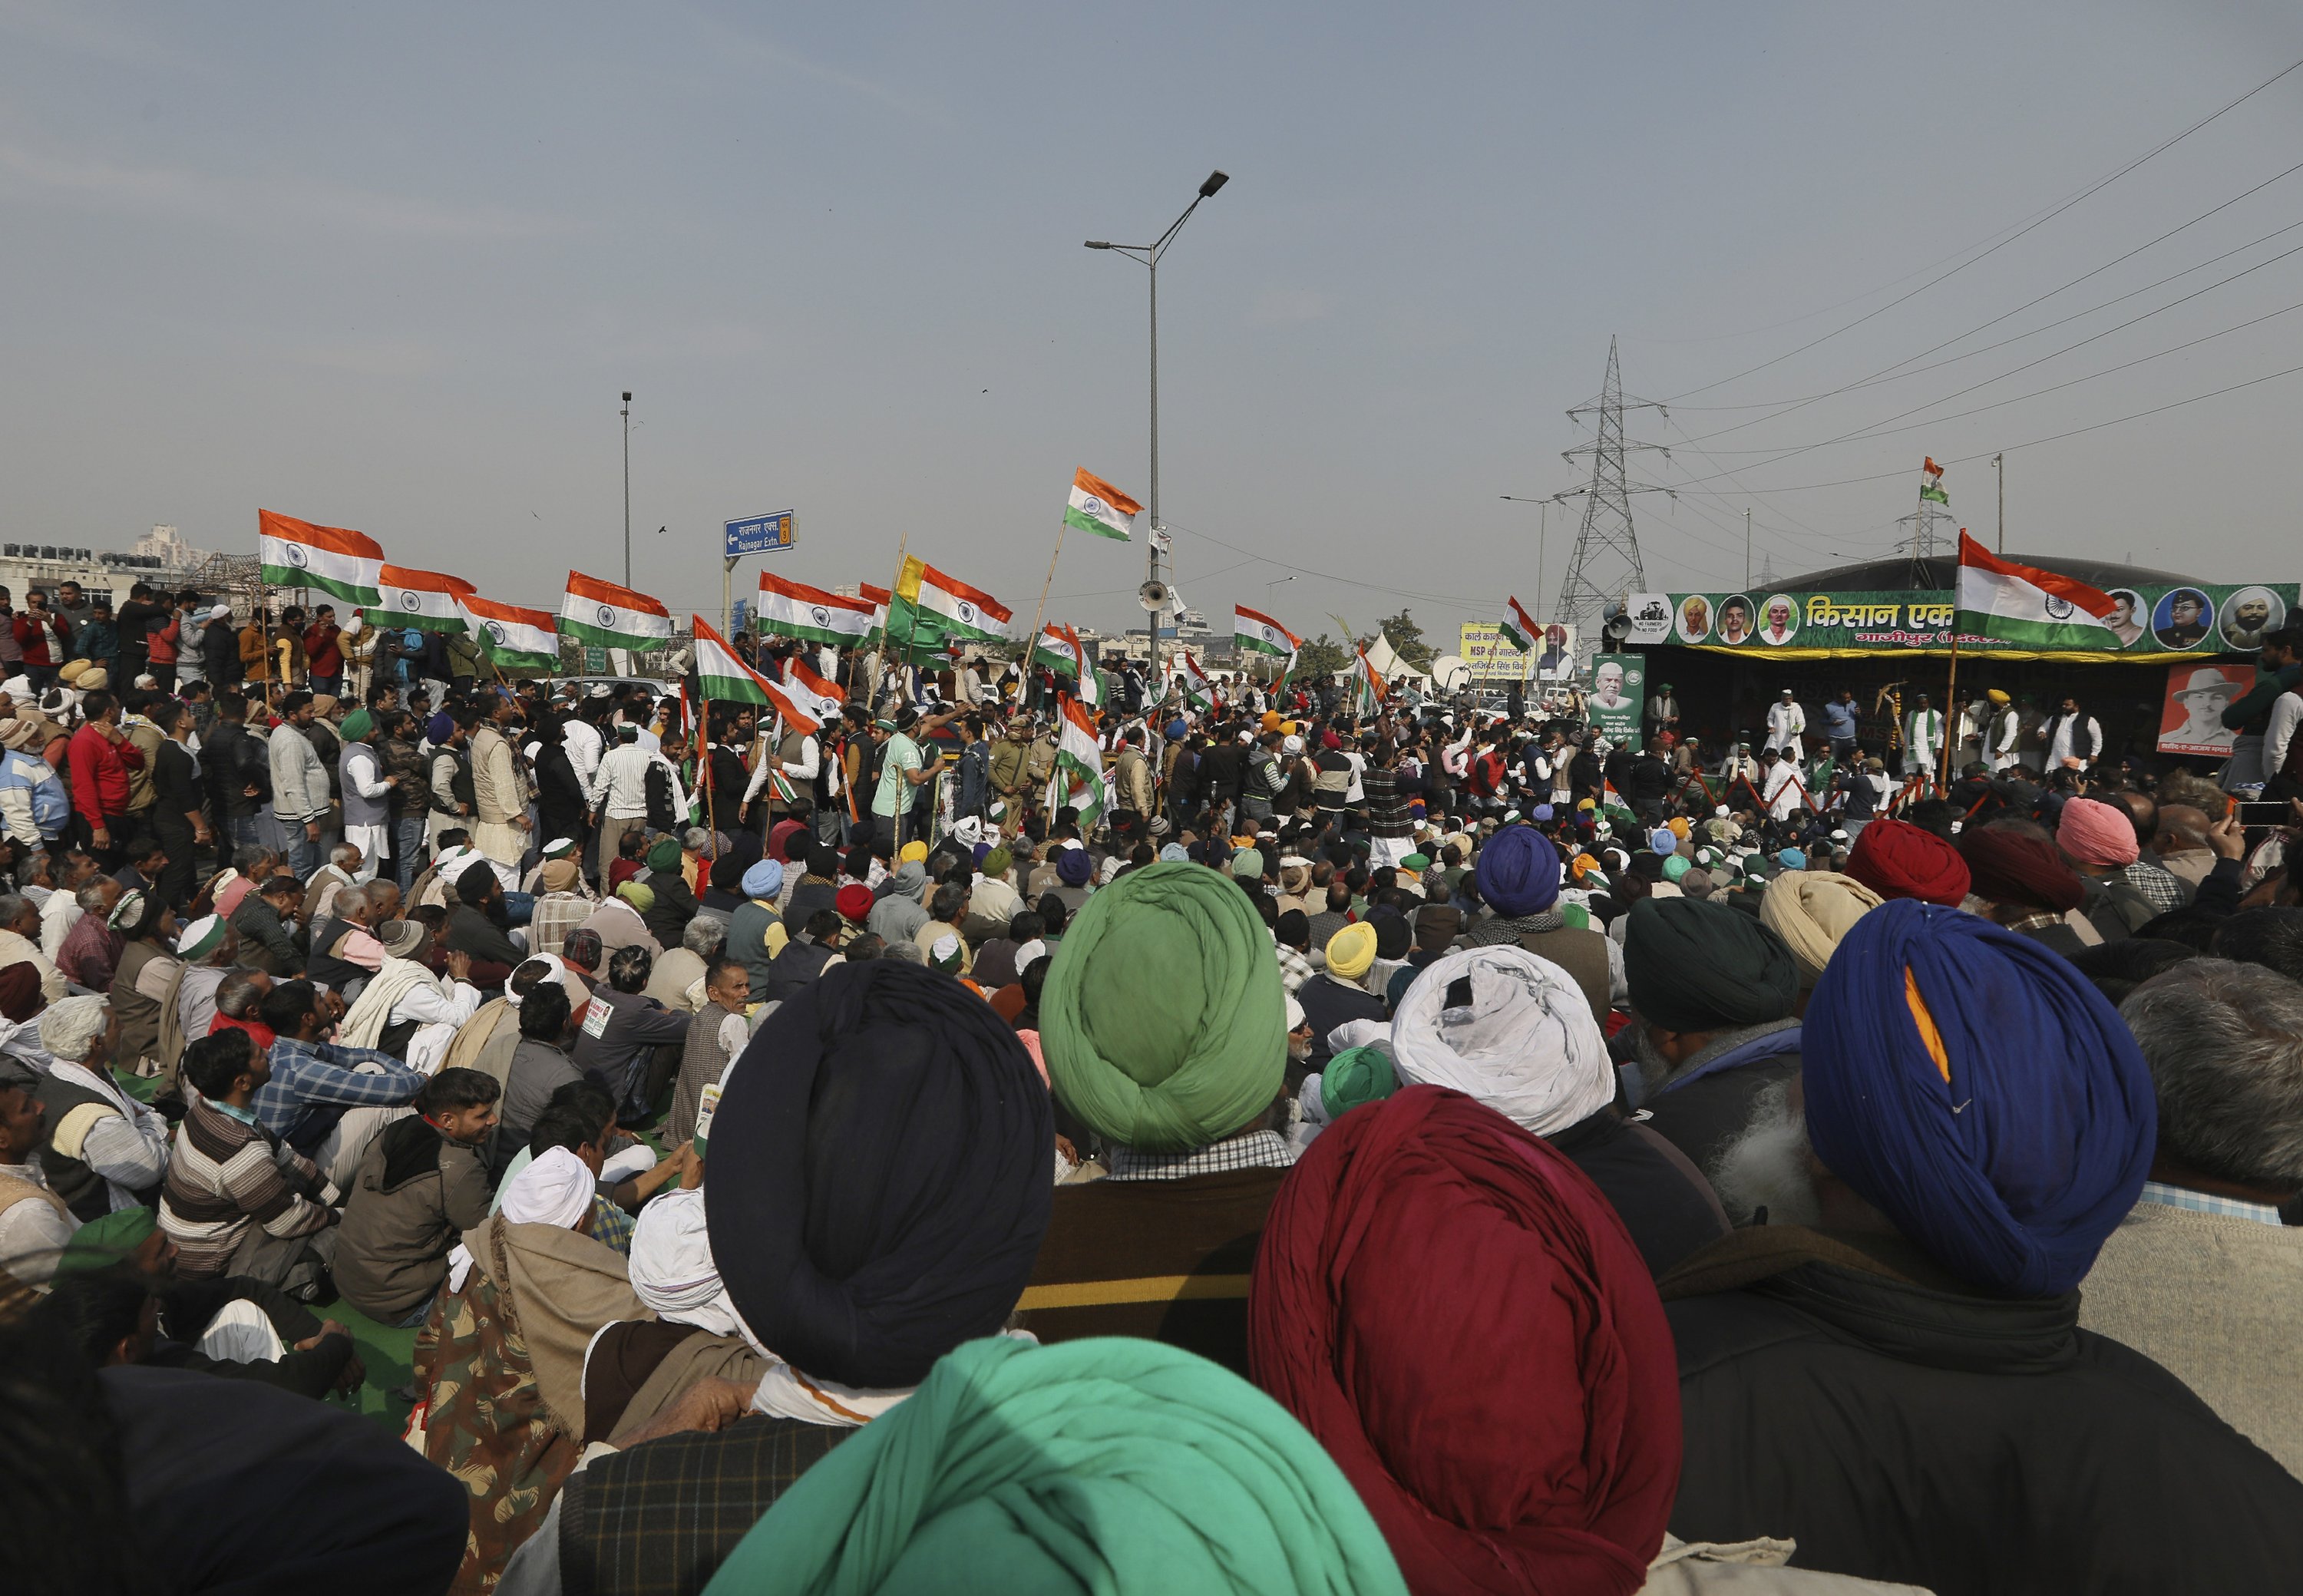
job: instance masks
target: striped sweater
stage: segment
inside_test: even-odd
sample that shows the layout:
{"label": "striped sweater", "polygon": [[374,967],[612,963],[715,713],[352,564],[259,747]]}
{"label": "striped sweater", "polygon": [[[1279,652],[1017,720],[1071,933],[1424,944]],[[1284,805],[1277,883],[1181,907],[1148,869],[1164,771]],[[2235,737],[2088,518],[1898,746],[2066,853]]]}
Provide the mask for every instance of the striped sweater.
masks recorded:
{"label": "striped sweater", "polygon": [[336,1217],[329,1205],[338,1195],[313,1164],[259,1126],[249,1123],[204,1101],[193,1101],[181,1124],[163,1188],[159,1213],[161,1225],[179,1248],[178,1273],[190,1279],[223,1274],[252,1225],[280,1239],[311,1235],[325,1229]]}

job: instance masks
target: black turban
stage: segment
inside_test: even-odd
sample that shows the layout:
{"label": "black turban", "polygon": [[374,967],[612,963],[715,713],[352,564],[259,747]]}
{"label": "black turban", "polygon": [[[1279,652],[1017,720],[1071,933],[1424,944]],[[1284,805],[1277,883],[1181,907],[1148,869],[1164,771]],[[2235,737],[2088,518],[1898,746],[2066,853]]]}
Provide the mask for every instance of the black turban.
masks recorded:
{"label": "black turban", "polygon": [[760,1342],[806,1374],[876,1389],[915,1386],[957,1344],[998,1331],[1022,1294],[1051,1212],[1053,1131],[1050,1096],[1023,1044],[986,1003],[957,983],[915,964],[879,960],[833,964],[766,1019],[736,1065],[712,1129],[707,1212],[712,1248],[731,1301]]}
{"label": "black turban", "polygon": [[485,901],[498,882],[493,865],[484,859],[478,859],[465,866],[456,877],[455,885],[459,901],[467,906],[476,906]]}
{"label": "black turban", "polygon": [[1413,947],[1413,931],[1404,916],[1394,911],[1379,910],[1371,916],[1369,923],[1378,934],[1377,958],[1388,960],[1405,959]]}
{"label": "black turban", "polygon": [[1675,1032],[1699,1032],[1749,1026],[1783,1018],[1792,1012],[1799,989],[1797,964],[1784,940],[1755,918],[1716,900],[1679,898],[1643,899],[1632,905],[1624,943],[1624,971],[1631,1005],[1645,1020]]}

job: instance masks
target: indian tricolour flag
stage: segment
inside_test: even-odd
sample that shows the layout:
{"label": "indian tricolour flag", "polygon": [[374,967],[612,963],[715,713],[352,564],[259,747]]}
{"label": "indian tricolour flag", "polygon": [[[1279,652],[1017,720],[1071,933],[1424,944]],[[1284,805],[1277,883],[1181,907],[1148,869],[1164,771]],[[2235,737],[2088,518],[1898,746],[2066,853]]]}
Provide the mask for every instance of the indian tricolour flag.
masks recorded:
{"label": "indian tricolour flag", "polygon": [[864,598],[848,598],[798,583],[778,578],[763,571],[760,576],[756,612],[758,628],[762,632],[839,646],[860,646],[872,631],[874,621],[874,604]]}
{"label": "indian tricolour flag", "polygon": [[890,604],[887,629],[890,638],[901,638],[908,647],[924,645],[933,639],[955,644],[1002,642],[1012,612],[991,595],[939,571],[914,557],[907,557]]}
{"label": "indian tricolour flag", "polygon": [[1205,710],[1211,705],[1213,694],[1211,680],[1189,651],[1185,650],[1181,653],[1172,674],[1174,679],[1180,686],[1183,697],[1195,709]]}
{"label": "indian tricolour flag", "polygon": [[1261,654],[1292,661],[1302,640],[1275,620],[1244,605],[1235,605],[1235,645],[1238,652]]}
{"label": "indian tricolour flag", "polygon": [[785,662],[785,679],[780,684],[770,683],[787,718],[811,729],[838,719],[846,697],[838,683],[817,673],[796,656]]}
{"label": "indian tricolour flag", "polygon": [[862,599],[873,607],[873,627],[884,630],[890,604],[892,596],[891,590],[867,584],[859,584],[859,593]]}
{"label": "indian tricolour flag", "polygon": [[1129,541],[1132,523],[1143,506],[1085,469],[1076,470],[1064,518],[1065,526],[1118,541]]}
{"label": "indian tricolour flag", "polygon": [[1047,623],[1035,641],[1032,653],[1033,661],[1061,675],[1071,677],[1077,684],[1076,694],[1089,706],[1099,706],[1103,700],[1103,681],[1075,629],[1068,624]]}
{"label": "indian tricolour flag", "polygon": [[662,647],[669,644],[673,630],[670,612],[661,603],[646,595],[570,570],[556,629],[589,646],[622,647],[640,651]]}
{"label": "indian tricolour flag", "polygon": [[379,572],[380,604],[369,609],[370,621],[381,625],[445,633],[460,633],[468,629],[460,599],[475,591],[471,584],[450,575],[384,564]]}
{"label": "indian tricolour flag", "polygon": [[2120,639],[2106,622],[2115,603],[2105,591],[2062,574],[2009,562],[1993,554],[1961,529],[1954,626],[1961,633],[2030,648],[2111,652],[2121,647]]}
{"label": "indian tricolour flag", "polygon": [[1507,596],[1507,611],[1500,627],[1501,636],[1519,651],[1523,653],[1534,650],[1542,629],[1535,624],[1514,596]]}
{"label": "indian tricolour flag", "polygon": [[376,542],[356,530],[322,526],[259,509],[259,545],[262,580],[274,586],[319,588],[352,605],[372,606],[381,603],[378,584],[384,553]]}
{"label": "indian tricolour flag", "polygon": [[551,612],[496,603],[469,592],[459,600],[471,629],[490,663],[500,669],[557,671],[560,663],[560,646]]}
{"label": "indian tricolour flag", "polygon": [[1083,832],[1092,828],[1106,812],[1108,785],[1103,771],[1101,750],[1095,729],[1079,701],[1067,697],[1060,700],[1061,708],[1056,750],[1056,767],[1050,781],[1050,806],[1070,806],[1077,810]]}
{"label": "indian tricolour flag", "polygon": [[696,667],[701,697],[707,701],[734,702],[764,705],[772,703],[773,684],[746,663],[700,615],[692,618]]}

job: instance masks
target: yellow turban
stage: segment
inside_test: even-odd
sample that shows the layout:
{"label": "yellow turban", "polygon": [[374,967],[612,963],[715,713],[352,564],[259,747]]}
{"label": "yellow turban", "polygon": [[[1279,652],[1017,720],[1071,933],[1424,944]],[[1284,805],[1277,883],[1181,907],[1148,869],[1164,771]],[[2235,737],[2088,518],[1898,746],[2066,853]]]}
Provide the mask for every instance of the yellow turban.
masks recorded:
{"label": "yellow turban", "polygon": [[1987,690],[1987,698],[1995,705],[2004,705],[2010,702],[2010,697],[2004,690],[1995,688]]}
{"label": "yellow turban", "polygon": [[1760,901],[1759,922],[1777,933],[1788,946],[1798,967],[1801,986],[1813,987],[1837,945],[1860,917],[1883,901],[1877,893],[1851,876],[1829,872],[1786,871],[1769,882]]}
{"label": "yellow turban", "polygon": [[1666,823],[1666,827],[1678,838],[1683,841],[1690,836],[1690,823],[1684,816],[1674,816]]}
{"label": "yellow turban", "polygon": [[1330,939],[1326,947],[1327,970],[1342,980],[1357,981],[1371,968],[1376,956],[1378,938],[1375,929],[1364,921],[1342,926]]}
{"label": "yellow turban", "polygon": [[928,854],[926,844],[922,841],[915,840],[905,845],[899,851],[898,857],[898,863],[924,862]]}

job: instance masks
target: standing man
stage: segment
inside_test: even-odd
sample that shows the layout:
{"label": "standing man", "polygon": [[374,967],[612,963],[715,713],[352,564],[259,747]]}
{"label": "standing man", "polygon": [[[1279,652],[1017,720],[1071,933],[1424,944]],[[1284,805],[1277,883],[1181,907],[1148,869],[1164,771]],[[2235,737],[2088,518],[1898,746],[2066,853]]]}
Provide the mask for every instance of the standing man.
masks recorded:
{"label": "standing man", "polygon": [[603,891],[620,853],[620,841],[626,833],[647,828],[646,778],[651,766],[662,758],[639,746],[637,727],[624,723],[616,727],[617,744],[602,758],[587,793],[597,836],[596,871]]}
{"label": "standing man", "polygon": [[873,729],[883,746],[880,781],[873,802],[873,837],[889,836],[898,852],[909,839],[907,825],[920,788],[932,781],[941,767],[945,755],[939,749],[930,762],[911,733],[927,733],[955,717],[956,711],[922,720],[910,705],[898,709],[893,718],[876,721]]}
{"label": "standing man", "polygon": [[46,596],[35,588],[28,593],[26,611],[13,618],[12,629],[21,657],[23,671],[36,690],[45,691],[55,683],[57,667],[67,660],[71,629],[63,618],[49,612]]}
{"label": "standing man", "polygon": [[266,745],[246,730],[248,699],[235,689],[220,693],[216,699],[216,720],[201,750],[200,766],[209,789],[211,811],[219,832],[231,849],[256,844],[257,815],[269,795],[269,766]]}
{"label": "standing man", "polygon": [[1793,690],[1787,686],[1782,691],[1778,701],[1770,706],[1767,714],[1767,733],[1764,747],[1779,754],[1796,758],[1801,748],[1801,738],[1807,727],[1807,720],[1803,707],[1795,699]]}
{"label": "standing man", "polygon": [[319,845],[332,801],[326,771],[309,734],[317,714],[310,693],[299,690],[288,693],[280,702],[281,723],[269,733],[267,750],[274,813],[289,842],[289,871],[300,881],[309,876],[320,863]]}
{"label": "standing man", "polygon": [[472,844],[493,863],[517,872],[524,860],[532,823],[527,813],[527,792],[515,761],[511,733],[516,728],[519,708],[515,700],[499,697],[471,739],[470,761],[476,812]]}
{"label": "standing man", "polygon": [[2008,694],[2002,689],[1991,688],[1986,692],[1989,708],[1986,722],[1984,746],[1987,761],[1995,774],[2003,773],[2016,767],[2020,758],[2020,716]]}
{"label": "standing man", "polygon": [[1928,696],[1921,693],[1916,697],[1916,707],[1905,716],[1905,743],[1902,764],[1903,774],[1930,773],[1936,769],[1943,749],[1944,723],[1941,713],[1931,708]]}
{"label": "standing man", "polygon": [[338,730],[342,746],[339,759],[344,841],[359,849],[362,863],[354,883],[363,882],[377,874],[386,853],[392,850],[392,800],[401,778],[384,773],[375,743],[379,730],[370,712],[363,707],[346,716]]}
{"label": "standing man", "polygon": [[66,627],[63,659],[67,662],[73,658],[88,657],[87,651],[78,646],[80,633],[93,617],[93,607],[88,600],[80,585],[77,581],[66,580],[59,584],[53,609]]}
{"label": "standing man", "polygon": [[139,582],[132,585],[128,602],[119,607],[115,623],[117,631],[116,666],[111,680],[123,685],[132,685],[135,677],[149,669],[148,641],[150,631],[168,620],[168,610],[154,602],[155,592],[149,584]]}
{"label": "standing man", "polygon": [[2050,772],[2062,768],[2088,769],[2100,757],[2104,743],[2098,722],[2082,713],[2074,696],[2065,695],[2057,713],[2043,722],[2037,734],[2046,749],[2046,768]]}
{"label": "standing man", "polygon": [[84,695],[80,707],[85,721],[69,742],[67,758],[71,773],[76,831],[105,874],[116,870],[122,861],[131,773],[143,769],[145,757],[120,729],[120,702],[111,692],[98,688]]}
{"label": "standing man", "polygon": [[1852,688],[1843,688],[1835,698],[1826,704],[1823,713],[1826,732],[1829,740],[1831,757],[1836,766],[1845,769],[1856,753],[1860,730],[1860,710]]}
{"label": "standing man", "polygon": [[[1664,682],[1649,700],[1647,713],[1656,732],[1676,731],[1681,712],[1671,683]],[[1510,718],[1516,722],[1521,717],[1521,711],[1515,707],[1510,710]]]}
{"label": "standing man", "polygon": [[333,606],[324,604],[316,608],[311,623],[304,629],[302,638],[309,685],[313,693],[342,697],[343,669],[341,633]]}

